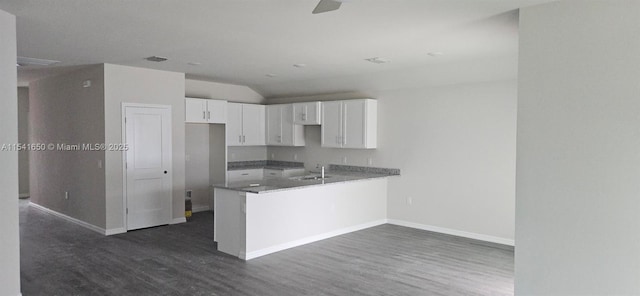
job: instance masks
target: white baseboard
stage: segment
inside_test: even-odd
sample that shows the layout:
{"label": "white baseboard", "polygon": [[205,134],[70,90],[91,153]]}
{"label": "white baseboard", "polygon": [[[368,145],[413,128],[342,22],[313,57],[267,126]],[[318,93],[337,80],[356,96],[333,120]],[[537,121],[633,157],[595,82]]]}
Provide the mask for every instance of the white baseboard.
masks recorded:
{"label": "white baseboard", "polygon": [[352,232],[376,226],[388,223],[386,219],[385,219],[375,221],[361,224],[336,230],[317,235],[312,236],[301,239],[294,241],[281,244],[258,250],[246,253],[242,252],[238,255],[241,259],[248,260],[287,249],[303,245],[333,237]]}
{"label": "white baseboard", "polygon": [[192,208],[192,212],[195,213],[199,212],[210,211],[210,207],[207,205],[194,205]]}
{"label": "white baseboard", "polygon": [[180,217],[178,218],[173,218],[171,222],[169,223],[171,224],[175,224],[186,223],[186,218],[184,217]]}
{"label": "white baseboard", "polygon": [[103,228],[93,225],[89,223],[66,215],[45,207],[34,203],[30,202],[30,206],[63,219],[88,229],[99,233],[103,235],[105,235],[107,231]]}
{"label": "white baseboard", "polygon": [[26,198],[30,197],[30,193],[20,193],[19,196],[19,198],[23,199]]}
{"label": "white baseboard", "polygon": [[127,232],[126,228],[122,227],[121,228],[117,228],[107,229],[106,228],[105,235],[110,236],[108,235],[113,235],[125,233]]}
{"label": "white baseboard", "polygon": [[413,228],[434,232],[446,234],[456,236],[474,239],[489,242],[511,246],[515,246],[515,243],[513,239],[510,239],[480,234],[451,229],[440,227],[416,223],[400,220],[388,219],[388,223],[390,224]]}

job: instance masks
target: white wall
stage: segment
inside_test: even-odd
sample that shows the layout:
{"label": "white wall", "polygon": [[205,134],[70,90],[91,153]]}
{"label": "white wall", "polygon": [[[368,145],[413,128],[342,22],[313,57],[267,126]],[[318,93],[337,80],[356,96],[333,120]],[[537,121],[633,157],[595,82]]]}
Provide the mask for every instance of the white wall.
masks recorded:
{"label": "white wall", "polygon": [[[184,218],[185,174],[185,114],[184,105],[185,81],[183,73],[170,72],[108,64],[104,64],[105,88],[105,143],[122,143],[122,119],[121,112],[123,103],[135,103],[165,105],[171,106],[172,110],[173,195],[173,219]],[[106,223],[107,229],[121,229],[124,225],[123,186],[122,152],[113,151],[106,153],[105,165],[106,173]]]}
{"label": "white wall", "polygon": [[[19,143],[28,143],[28,129],[29,127],[28,122],[29,100],[29,90],[25,87],[18,87],[18,139]],[[21,196],[28,195],[29,193],[29,152],[25,150],[23,151],[19,151],[19,192]]]}
{"label": "white wall", "polygon": [[556,3],[523,9],[520,16],[520,58],[517,157],[517,177],[515,287],[516,295],[640,295],[640,126],[640,37],[640,1],[561,1]]}
{"label": "white wall", "polygon": [[[14,151],[0,151],[0,233],[2,240],[0,248],[0,295],[7,296],[15,296],[20,294],[19,232],[18,203],[18,153]],[[16,50],[16,36],[15,17],[5,12],[0,10],[0,78],[0,92],[2,96],[0,102],[0,109],[2,113],[0,117],[0,143],[5,144],[17,143],[18,139],[17,95]]]}
{"label": "white wall", "polygon": [[[502,81],[415,89],[393,90],[370,92],[369,96],[378,99],[378,149],[372,150],[320,148],[320,126],[305,126],[306,148],[269,147],[268,156],[278,160],[293,161],[295,154],[306,163],[307,168],[313,168],[317,164],[340,164],[345,156],[349,165],[368,166],[368,158],[372,159],[374,167],[401,168],[402,177],[389,178],[388,218],[411,223],[415,226],[447,231],[512,245],[514,236],[515,172],[515,144],[517,89],[517,81]],[[363,97],[362,92],[344,95],[318,96],[307,98],[270,99],[268,103],[281,103],[303,100],[341,99]],[[407,197],[412,199],[412,205],[407,204]]]}
{"label": "white wall", "polygon": [[267,146],[249,146],[245,147],[241,146],[229,146],[228,149],[228,161],[242,161],[263,160],[267,159]]}
{"label": "white wall", "polygon": [[[209,199],[209,158],[210,154],[209,141],[209,124],[193,124],[187,123],[185,126],[185,138],[186,142],[185,149],[185,190],[192,190],[192,204],[194,211],[203,208],[209,209],[210,204]],[[224,155],[224,150],[220,153]]]}
{"label": "white wall", "polygon": [[232,102],[247,103],[251,103],[258,104],[263,103],[264,99],[262,96],[250,88],[246,86],[196,80],[190,79],[186,79],[185,83],[186,95],[188,97],[225,100]]}
{"label": "white wall", "polygon": [[[103,143],[105,138],[104,97],[104,71],[102,65],[94,65],[61,75],[47,77],[30,83],[29,139],[31,143],[80,145],[89,143]],[[105,155],[104,151],[65,151],[49,148],[44,151],[29,151],[30,188],[31,202],[80,220],[101,228],[105,228],[105,168],[99,166],[99,162],[104,163]],[[81,84],[86,80],[92,80],[92,86],[85,89]],[[65,200],[65,192],[69,192],[69,198]]]}

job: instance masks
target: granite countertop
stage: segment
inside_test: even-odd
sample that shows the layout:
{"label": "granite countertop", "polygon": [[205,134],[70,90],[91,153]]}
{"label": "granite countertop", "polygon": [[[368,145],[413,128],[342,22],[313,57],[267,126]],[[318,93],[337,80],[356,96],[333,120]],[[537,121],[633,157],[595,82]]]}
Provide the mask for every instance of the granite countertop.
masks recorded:
{"label": "granite countertop", "polygon": [[[213,186],[216,188],[220,188],[255,193],[267,193],[285,190],[295,189],[314,186],[319,186],[327,184],[332,184],[365,180],[390,177],[395,175],[374,173],[339,171],[333,172],[325,172],[325,180],[293,180],[294,177],[288,178],[266,179],[228,183],[229,184],[217,184]],[[305,176],[314,175],[320,175],[318,174],[310,173]]]}
{"label": "granite countertop", "polygon": [[228,168],[228,171],[242,170],[253,169],[264,169],[281,170],[300,169],[304,169],[304,167],[292,166],[283,166],[263,165],[246,165],[248,166],[238,167]]}

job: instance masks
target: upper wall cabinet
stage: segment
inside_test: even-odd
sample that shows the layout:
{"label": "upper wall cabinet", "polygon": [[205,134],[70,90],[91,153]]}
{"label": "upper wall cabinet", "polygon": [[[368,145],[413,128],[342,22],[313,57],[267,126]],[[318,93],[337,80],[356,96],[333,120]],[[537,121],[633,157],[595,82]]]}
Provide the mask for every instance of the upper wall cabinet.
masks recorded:
{"label": "upper wall cabinet", "polygon": [[305,103],[293,103],[294,122],[295,124],[308,125],[317,125],[321,124],[321,102],[309,102]]}
{"label": "upper wall cabinet", "polygon": [[261,105],[233,103],[227,103],[227,113],[226,136],[228,146],[265,146],[265,106]]}
{"label": "upper wall cabinet", "polygon": [[267,145],[282,146],[305,146],[304,131],[304,127],[301,125],[294,124],[294,106],[291,104],[284,104],[280,105],[270,105],[266,106],[266,139]]}
{"label": "upper wall cabinet", "polygon": [[321,127],[321,147],[343,148],[372,149],[377,148],[377,101],[370,99],[360,99],[358,100],[351,100],[322,102]]}
{"label": "upper wall cabinet", "polygon": [[193,98],[185,98],[185,123],[227,123],[227,101],[219,100],[213,100]]}

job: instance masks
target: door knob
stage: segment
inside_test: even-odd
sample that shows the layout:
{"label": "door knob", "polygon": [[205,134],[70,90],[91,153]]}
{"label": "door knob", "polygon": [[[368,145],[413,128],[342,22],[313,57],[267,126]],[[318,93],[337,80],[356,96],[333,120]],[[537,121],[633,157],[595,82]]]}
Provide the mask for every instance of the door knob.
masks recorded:
{"label": "door knob", "polygon": [[164,173],[165,174],[167,174],[169,172],[165,170]]}

